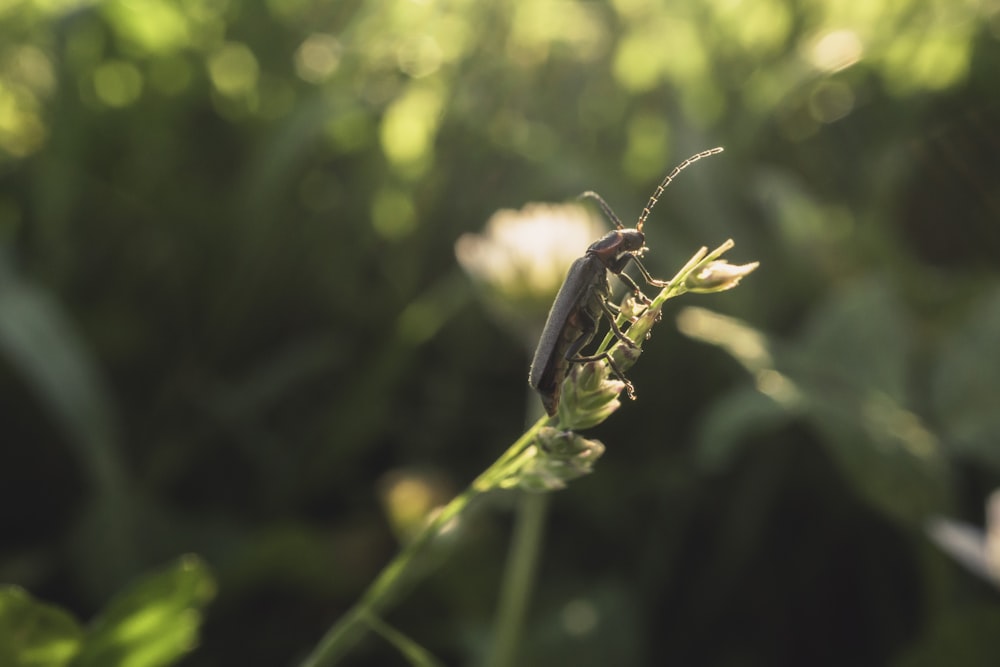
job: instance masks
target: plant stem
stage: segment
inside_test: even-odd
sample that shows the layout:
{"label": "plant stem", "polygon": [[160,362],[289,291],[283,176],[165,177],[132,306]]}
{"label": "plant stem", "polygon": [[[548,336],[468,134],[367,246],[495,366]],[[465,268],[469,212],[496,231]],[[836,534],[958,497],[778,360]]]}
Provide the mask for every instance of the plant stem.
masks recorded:
{"label": "plant stem", "polygon": [[376,616],[366,616],[366,621],[371,629],[397,648],[401,654],[405,656],[414,667],[445,667],[421,646]]}
{"label": "plant stem", "polygon": [[416,566],[428,553],[436,538],[477,499],[490,490],[498,488],[501,482],[515,472],[522,462],[521,456],[533,441],[538,430],[547,423],[548,417],[538,420],[488,468],[482,473],[461,493],[440,510],[421,532],[385,567],[359,600],[328,630],[317,645],[301,664],[301,667],[325,667],[335,664],[354,646],[371,627],[371,618],[380,616],[398,600],[407,585],[414,583]]}
{"label": "plant stem", "polygon": [[498,610],[492,653],[485,662],[490,667],[509,667],[515,665],[535,576],[549,501],[549,495],[522,491],[518,506],[515,526],[507,562]]}

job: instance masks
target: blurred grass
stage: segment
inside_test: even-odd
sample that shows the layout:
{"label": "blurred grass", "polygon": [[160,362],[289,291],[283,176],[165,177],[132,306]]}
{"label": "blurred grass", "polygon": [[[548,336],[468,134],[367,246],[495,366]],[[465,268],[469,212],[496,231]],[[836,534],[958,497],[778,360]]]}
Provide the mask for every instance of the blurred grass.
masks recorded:
{"label": "blurred grass", "polygon": [[[919,527],[928,512],[980,522],[982,497],[1000,484],[995,399],[1000,393],[996,339],[1000,202],[999,14],[982,2],[745,1],[671,5],[631,0],[603,2],[165,2],[44,3],[28,0],[0,6],[0,284],[0,579],[89,618],[138,572],[192,550],[210,562],[220,584],[198,649],[183,664],[287,664],[301,657],[397,549],[376,490],[383,475],[417,465],[447,488],[461,488],[520,431],[527,364],[523,350],[476,307],[452,257],[455,238],[480,228],[495,210],[597,190],[628,222],[667,169],[685,155],[721,143],[727,153],[686,173],[662,199],[648,225],[650,270],[666,276],[699,247],[735,238],[741,258],[762,260],[751,282],[710,304],[764,336],[774,366],[750,371],[724,351],[660,328],[631,377],[640,396],[594,434],[609,446],[595,473],[555,498],[524,663],[623,664],[932,664],[938,654],[971,666],[996,653],[996,595],[929,548]],[[476,663],[485,647],[509,522],[503,497],[464,536],[457,556],[389,620],[449,664]],[[797,389],[803,402],[784,406],[768,395],[778,377]],[[392,649],[371,641],[352,664],[386,664]]]}

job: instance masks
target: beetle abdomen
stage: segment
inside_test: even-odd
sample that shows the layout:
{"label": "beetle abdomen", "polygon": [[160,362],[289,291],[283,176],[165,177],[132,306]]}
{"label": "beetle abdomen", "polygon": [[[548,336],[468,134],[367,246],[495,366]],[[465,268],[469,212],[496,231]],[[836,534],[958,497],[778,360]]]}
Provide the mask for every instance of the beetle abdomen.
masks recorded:
{"label": "beetle abdomen", "polygon": [[561,387],[570,363],[567,352],[571,349],[578,350],[591,341],[602,313],[601,301],[607,297],[609,289],[605,265],[596,257],[589,254],[574,261],[560,290],[551,308],[536,349],[529,374],[529,383],[540,395],[548,415],[554,415],[557,409]]}

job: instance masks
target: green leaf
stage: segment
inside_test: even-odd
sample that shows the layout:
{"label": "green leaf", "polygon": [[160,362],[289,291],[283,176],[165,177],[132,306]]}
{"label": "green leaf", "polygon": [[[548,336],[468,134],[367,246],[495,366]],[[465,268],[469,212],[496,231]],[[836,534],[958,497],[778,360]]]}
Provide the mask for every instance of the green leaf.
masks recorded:
{"label": "green leaf", "polygon": [[68,664],[79,649],[82,631],[76,619],[60,608],[38,601],[25,591],[17,587],[0,587],[0,664],[9,667],[59,667]]}
{"label": "green leaf", "polygon": [[847,289],[833,294],[829,300],[819,306],[800,337],[784,356],[782,361],[791,364],[790,373],[800,382],[822,390],[830,398],[837,400],[861,393],[879,392],[905,403],[908,359],[912,348],[911,323],[897,296],[881,280],[871,279],[858,282]]}
{"label": "green leaf", "polygon": [[832,400],[824,403],[824,396],[812,392],[809,418],[822,434],[826,447],[860,495],[877,508],[896,519],[912,524],[918,524],[929,514],[948,504],[950,490],[948,466],[938,440],[921,422],[917,416],[886,396],[877,394],[861,397],[854,406],[845,401]]}
{"label": "green leaf", "polygon": [[73,663],[73,667],[157,667],[171,664],[194,647],[201,621],[201,608],[214,596],[214,582],[203,563],[197,557],[185,556],[176,564],[160,572],[147,576],[112,600],[105,611],[96,621],[85,639],[80,655]]}
{"label": "green leaf", "polygon": [[720,346],[752,372],[759,395],[739,391],[717,403],[703,421],[699,435],[699,462],[710,469],[724,465],[736,450],[745,432],[780,426],[785,419],[803,419],[817,429],[831,455],[860,494],[879,509],[899,519],[916,523],[947,501],[949,476],[942,447],[937,437],[909,407],[908,382],[912,351],[911,322],[897,296],[878,279],[859,281],[821,304],[799,338],[786,345],[775,344],[738,321],[688,309],[688,316],[678,322],[683,333]]}
{"label": "green leaf", "polygon": [[794,347],[777,354],[778,367],[794,381],[804,400],[803,415],[819,429],[830,452],[859,492],[873,505],[895,517],[916,523],[947,501],[949,475],[941,446],[937,438],[909,408],[907,385],[909,363],[912,352],[911,323],[897,296],[879,280],[866,280],[836,295],[820,310]]}
{"label": "green leaf", "polygon": [[0,354],[23,376],[24,380],[35,392],[41,404],[65,431],[70,441],[76,446],[94,481],[102,489],[120,486],[122,474],[118,464],[116,421],[106,385],[92,353],[71,319],[55,298],[47,291],[17,276],[7,260],[0,254]]}
{"label": "green leaf", "polygon": [[996,355],[997,343],[1000,338],[1000,288],[970,312],[968,317],[941,347],[942,351],[932,372],[931,389],[931,411],[949,445],[961,452],[1000,469],[1000,400],[1000,355]]}
{"label": "green leaf", "polygon": [[725,468],[738,452],[747,435],[779,427],[794,416],[790,408],[776,401],[770,396],[752,387],[742,387],[712,403],[699,423],[698,431],[697,462],[706,470],[715,471]]}

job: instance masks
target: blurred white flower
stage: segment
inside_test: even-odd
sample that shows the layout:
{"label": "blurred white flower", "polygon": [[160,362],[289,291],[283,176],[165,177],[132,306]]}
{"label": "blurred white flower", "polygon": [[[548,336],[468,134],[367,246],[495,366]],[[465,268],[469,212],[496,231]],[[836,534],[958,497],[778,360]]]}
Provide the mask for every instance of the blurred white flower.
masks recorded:
{"label": "blurred white flower", "polygon": [[607,228],[579,204],[554,204],[530,203],[520,210],[500,209],[490,218],[481,234],[464,234],[456,241],[455,252],[459,263],[476,285],[490,311],[502,325],[513,330],[531,349],[535,345],[550,304],[565,278],[571,263],[585,253],[587,247],[606,232]]}
{"label": "blurred white flower", "polygon": [[927,522],[927,534],[939,547],[972,572],[1000,588],[1000,489],[990,494],[986,504],[986,527],[985,531],[961,522],[946,518],[936,517]]}

